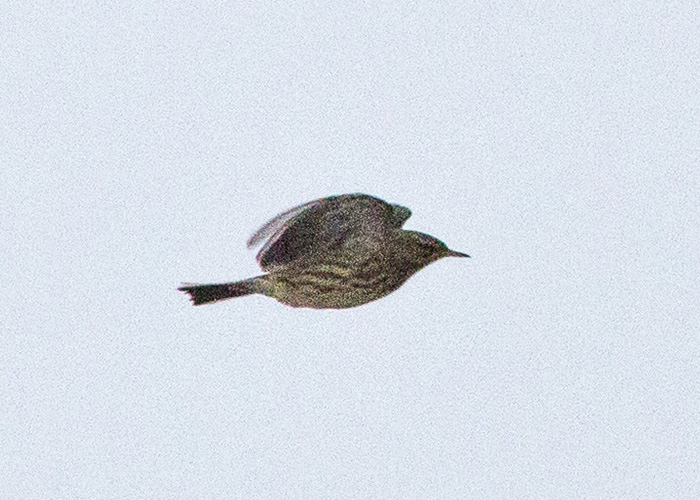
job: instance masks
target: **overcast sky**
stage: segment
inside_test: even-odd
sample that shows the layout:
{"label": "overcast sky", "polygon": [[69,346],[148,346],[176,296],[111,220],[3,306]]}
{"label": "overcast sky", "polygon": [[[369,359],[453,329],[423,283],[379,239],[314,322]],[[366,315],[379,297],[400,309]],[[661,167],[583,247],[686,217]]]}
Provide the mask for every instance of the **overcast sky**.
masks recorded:
{"label": "overcast sky", "polygon": [[[447,2],[220,2],[203,4],[10,2],[0,18],[0,280],[0,499],[216,498],[361,499],[700,499],[700,119],[700,15],[695,2],[565,2],[559,6],[461,1]],[[413,209],[406,228],[430,233],[473,259],[445,259],[418,273],[395,293],[368,305],[343,311],[292,309],[260,295],[194,308],[177,288],[181,282],[231,281],[260,274],[245,241],[258,226],[281,211],[322,196],[365,192]]]}

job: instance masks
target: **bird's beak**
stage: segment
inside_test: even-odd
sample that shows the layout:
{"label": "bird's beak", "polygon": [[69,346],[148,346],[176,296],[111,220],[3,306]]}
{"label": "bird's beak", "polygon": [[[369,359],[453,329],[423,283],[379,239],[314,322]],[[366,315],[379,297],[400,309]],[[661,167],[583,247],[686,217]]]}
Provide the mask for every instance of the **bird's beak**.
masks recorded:
{"label": "bird's beak", "polygon": [[449,250],[447,254],[448,257],[465,257],[470,258],[470,255],[461,252],[450,250]]}

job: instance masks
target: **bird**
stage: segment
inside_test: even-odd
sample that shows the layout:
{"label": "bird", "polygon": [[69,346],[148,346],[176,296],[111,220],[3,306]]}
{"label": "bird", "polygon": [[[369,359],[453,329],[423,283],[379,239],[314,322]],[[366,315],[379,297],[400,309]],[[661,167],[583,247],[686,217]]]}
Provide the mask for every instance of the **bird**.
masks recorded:
{"label": "bird", "polygon": [[326,197],[305,203],[279,214],[256,231],[246,243],[250,249],[264,242],[256,258],[260,267],[266,274],[235,282],[207,284],[183,283],[178,290],[189,294],[193,305],[201,305],[252,294],[260,294],[274,298],[286,306],[319,309],[344,309],[359,306],[383,297],[399,288],[415,273],[429,264],[445,257],[471,257],[465,253],[451,250],[440,240],[424,233],[401,229],[412,213],[406,206],[389,203],[371,195],[356,193]]}

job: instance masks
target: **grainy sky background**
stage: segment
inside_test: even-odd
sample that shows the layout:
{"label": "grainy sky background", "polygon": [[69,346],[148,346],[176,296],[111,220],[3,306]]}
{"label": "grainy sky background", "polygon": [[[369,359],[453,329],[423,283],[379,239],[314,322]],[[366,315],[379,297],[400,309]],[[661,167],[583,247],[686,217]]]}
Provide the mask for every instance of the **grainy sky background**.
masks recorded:
{"label": "grainy sky background", "polygon": [[[173,498],[698,499],[700,495],[700,51],[697,2],[567,2],[563,5],[478,2],[264,2],[98,3],[12,2],[0,17],[0,255],[0,499]],[[346,311],[295,310],[258,295],[195,309],[175,288],[183,281],[229,281],[259,273],[244,241],[261,224],[279,212],[320,196],[363,191],[410,207],[414,214],[405,227],[435,235],[473,260],[446,259],[419,273],[397,292],[372,304]]]}

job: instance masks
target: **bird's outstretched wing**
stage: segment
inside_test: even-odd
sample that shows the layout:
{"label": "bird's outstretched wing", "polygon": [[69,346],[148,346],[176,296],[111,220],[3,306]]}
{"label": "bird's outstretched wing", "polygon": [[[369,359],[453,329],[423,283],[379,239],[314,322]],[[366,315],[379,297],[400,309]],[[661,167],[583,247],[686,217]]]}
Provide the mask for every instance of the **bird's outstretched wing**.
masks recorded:
{"label": "bird's outstretched wing", "polygon": [[389,204],[380,199],[364,194],[349,194],[320,199],[297,206],[275,217],[260,228],[248,241],[248,247],[255,247],[263,240],[267,240],[257,255],[257,260],[261,268],[266,271],[303,259],[311,259],[316,255],[327,250],[341,247],[352,237],[358,235],[368,238],[381,238],[387,231],[400,228],[411,215],[410,209],[402,206]]}

